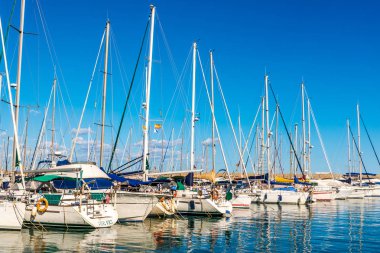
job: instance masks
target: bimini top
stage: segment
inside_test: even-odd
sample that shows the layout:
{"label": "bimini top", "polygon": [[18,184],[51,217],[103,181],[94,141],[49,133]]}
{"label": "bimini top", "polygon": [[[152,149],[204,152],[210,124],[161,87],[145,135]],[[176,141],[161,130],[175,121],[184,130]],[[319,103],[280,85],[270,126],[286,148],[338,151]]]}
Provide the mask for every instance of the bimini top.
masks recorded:
{"label": "bimini top", "polygon": [[43,182],[49,182],[56,179],[74,180],[75,180],[75,178],[69,177],[62,177],[61,175],[47,174],[45,175],[44,175],[33,178],[34,181]]}

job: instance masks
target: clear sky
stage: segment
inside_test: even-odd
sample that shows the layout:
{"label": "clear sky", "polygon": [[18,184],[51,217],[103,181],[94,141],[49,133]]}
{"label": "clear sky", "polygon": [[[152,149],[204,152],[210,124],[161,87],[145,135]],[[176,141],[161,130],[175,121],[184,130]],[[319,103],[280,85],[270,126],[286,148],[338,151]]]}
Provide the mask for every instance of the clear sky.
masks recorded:
{"label": "clear sky", "polygon": [[[113,122],[114,128],[118,125],[127,87],[132,74],[149,11],[149,4],[153,3],[157,8],[158,19],[156,30],[152,84],[152,118],[160,118],[160,112],[168,115],[165,133],[167,140],[174,126],[175,135],[179,135],[180,126],[190,102],[190,66],[184,67],[192,42],[197,39],[202,63],[208,79],[208,50],[214,49],[215,63],[235,126],[240,111],[243,132],[246,136],[263,94],[263,74],[267,73],[278,97],[288,127],[293,129],[295,123],[300,123],[300,82],[304,80],[332,166],[338,172],[344,172],[347,166],[345,121],[349,117],[356,133],[356,103],[360,103],[362,113],[376,148],[380,150],[380,82],[379,69],[380,21],[378,1],[284,1],[280,0],[258,1],[104,1],[46,1],[26,0],[25,31],[39,34],[25,36],[21,95],[22,105],[41,105],[33,115],[30,133],[30,150],[33,146],[41,123],[42,108],[47,102],[56,65],[60,87],[67,111],[67,116],[60,101],[57,123],[64,136],[66,146],[70,146],[69,135],[72,128],[76,128],[107,17],[111,21],[112,31],[111,56],[112,74],[107,106],[107,122]],[[143,66],[138,71],[133,101],[123,133],[123,142],[125,144],[129,128],[133,127],[133,144],[141,140],[141,121],[139,115],[143,94]],[[201,77],[198,72],[198,110],[201,115],[201,121],[197,123],[197,157],[202,155],[202,141],[210,137],[210,116]],[[96,128],[93,122],[99,122],[99,114],[102,66],[98,66],[94,81],[91,103],[86,114],[84,127]],[[216,114],[222,132],[231,168],[238,161],[231,132],[218,94]],[[8,58],[14,83],[17,59],[17,33],[11,30],[7,44]],[[314,171],[327,171],[315,130],[312,130],[312,140],[314,144],[312,166]],[[362,143],[366,167],[373,172],[380,172],[363,128]],[[4,27],[8,22],[13,0],[1,1],[0,13]],[[2,103],[0,128],[10,131],[8,106]],[[175,91],[177,76],[185,68],[182,86],[185,96],[178,99],[179,95]],[[19,3],[17,3],[12,24],[19,26]],[[48,47],[39,11],[43,14],[50,46]],[[23,129],[26,117],[26,110],[22,111],[20,121]],[[116,134],[107,133],[108,144]],[[218,152],[218,167],[223,167],[221,157]],[[271,116],[275,107],[271,96]],[[283,132],[284,146],[289,145]],[[173,95],[175,103],[169,107]],[[53,55],[53,64],[49,54],[49,50]],[[2,88],[2,98],[7,98]],[[122,67],[126,74],[119,74]],[[0,72],[4,69],[2,61]],[[143,52],[146,57],[146,45]]]}

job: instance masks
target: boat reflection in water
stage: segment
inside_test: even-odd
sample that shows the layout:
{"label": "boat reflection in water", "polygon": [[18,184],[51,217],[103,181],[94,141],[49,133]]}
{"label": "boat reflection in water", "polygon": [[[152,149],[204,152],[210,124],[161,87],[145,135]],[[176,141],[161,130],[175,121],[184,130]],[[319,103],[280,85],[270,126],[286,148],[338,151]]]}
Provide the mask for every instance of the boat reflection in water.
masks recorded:
{"label": "boat reflection in water", "polygon": [[376,201],[371,199],[344,201],[336,201],[329,203],[315,203],[310,206],[282,205],[251,205],[250,209],[235,210],[232,217],[211,218],[191,216],[184,218],[179,217],[166,219],[150,218],[141,223],[129,223],[82,233],[72,231],[68,232],[50,231],[46,232],[24,229],[20,231],[0,231],[0,246],[3,252],[52,252],[61,251],[84,252],[90,251],[113,252],[125,252],[168,251],[183,252],[190,251],[199,252],[296,252],[329,252],[339,250],[343,252],[377,252],[380,221],[378,217],[380,213],[380,207]]}

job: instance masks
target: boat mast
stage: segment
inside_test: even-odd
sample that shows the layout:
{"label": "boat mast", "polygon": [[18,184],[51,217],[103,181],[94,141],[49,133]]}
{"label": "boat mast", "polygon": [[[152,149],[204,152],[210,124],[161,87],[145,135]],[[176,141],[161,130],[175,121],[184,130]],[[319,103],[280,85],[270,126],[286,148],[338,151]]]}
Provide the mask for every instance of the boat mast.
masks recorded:
{"label": "boat mast", "polygon": [[305,175],[308,175],[308,171],[306,167],[306,135],[305,116],[305,106],[304,89],[304,85],[303,81],[301,85],[302,103],[302,141],[302,165],[304,169],[305,173]]}
{"label": "boat mast", "polygon": [[195,94],[196,79],[195,81],[196,75],[196,56],[197,44],[195,41],[193,44],[193,61],[192,80],[192,104],[191,131],[191,141],[190,160],[190,170],[193,170],[194,168],[194,140],[195,122],[195,98],[196,92]]}
{"label": "boat mast", "polygon": [[267,153],[267,161],[268,179],[268,187],[270,188],[271,173],[270,164],[270,135],[271,137],[269,122],[269,107],[268,88],[268,75],[265,75],[265,98],[266,102],[265,103],[266,121],[266,127],[267,141],[266,145]]}
{"label": "boat mast", "polygon": [[[24,20],[25,4],[25,0],[21,0],[20,21],[20,26],[18,32],[19,32],[18,59],[17,71],[16,88],[16,97],[14,107],[15,105],[15,135],[18,135],[18,123],[19,115],[20,99],[21,77],[22,56],[23,48],[24,26]],[[13,149],[12,164],[12,168],[16,168],[16,156],[20,157],[21,153],[17,155],[17,149],[16,144],[17,143],[13,142]],[[14,136],[15,140],[16,136]]]}
{"label": "boat mast", "polygon": [[53,100],[52,117],[52,127],[51,148],[51,161],[52,167],[55,167],[55,161],[54,163],[55,153],[54,145],[55,133],[55,116],[56,98],[56,78],[55,76],[53,83]]}
{"label": "boat mast", "polygon": [[264,174],[264,165],[265,147],[265,142],[264,138],[265,132],[265,97],[262,97],[262,118],[261,135],[261,149],[260,160],[262,161],[259,161],[260,166],[261,170],[261,173]]}
{"label": "boat mast", "polygon": [[215,114],[214,99],[214,80],[213,75],[214,65],[213,56],[213,52],[214,51],[210,50],[210,70],[211,96],[211,110],[213,111],[212,116],[212,170],[215,170],[215,145],[214,141],[215,131],[215,119],[214,112]]}
{"label": "boat mast", "polygon": [[351,150],[350,143],[351,145],[350,140],[350,125],[349,120],[348,118],[346,122],[347,128],[347,140],[348,154],[347,152],[348,158],[348,166],[349,176],[351,179]]}
{"label": "boat mast", "polygon": [[296,160],[298,148],[298,125],[296,122],[295,127],[295,143],[294,158],[294,175],[296,175],[297,169],[297,164]]}
{"label": "boat mast", "polygon": [[[2,48],[3,52],[4,62],[6,74],[7,84],[9,99],[10,108],[11,112],[12,124],[14,132],[14,145],[16,148],[16,152],[17,154],[21,154],[19,146],[19,142],[18,135],[16,131],[16,122],[15,117],[13,100],[11,90],[10,79],[9,75],[7,58],[6,53],[4,40],[3,33],[1,18],[0,19],[0,31]],[[23,189],[23,190],[27,189],[25,187],[25,182],[23,169],[23,165],[20,161],[19,168],[20,170]]]}
{"label": "boat mast", "polygon": [[149,51],[149,55],[147,60],[148,62],[147,74],[146,91],[146,105],[145,119],[145,123],[143,131],[144,136],[143,161],[143,167],[142,169],[144,173],[143,176],[143,180],[146,181],[148,180],[148,176],[146,170],[146,165],[147,165],[149,142],[148,144],[149,138],[148,134],[149,128],[149,124],[150,94],[151,78],[152,68],[153,42],[155,18],[155,6],[151,5],[150,4],[151,12],[151,21],[150,34]]}
{"label": "boat mast", "polygon": [[360,131],[360,113],[359,104],[357,104],[357,118],[358,136],[358,144],[359,160],[359,183],[361,187],[362,185],[362,160],[361,155],[362,157],[361,148]]}
{"label": "boat mast", "polygon": [[307,100],[307,106],[308,112],[307,110],[308,120],[308,153],[307,157],[308,163],[308,168],[309,176],[312,175],[311,162],[311,150],[313,146],[311,144],[311,119],[310,114],[311,110],[311,106],[309,98]]}
{"label": "boat mast", "polygon": [[106,38],[105,53],[104,64],[103,81],[103,85],[102,106],[102,113],[101,134],[100,153],[99,166],[102,167],[103,165],[103,160],[104,140],[105,120],[106,99],[107,83],[107,79],[108,71],[107,73],[108,67],[108,58],[109,42],[109,38],[110,22],[111,21],[107,20],[106,25]]}

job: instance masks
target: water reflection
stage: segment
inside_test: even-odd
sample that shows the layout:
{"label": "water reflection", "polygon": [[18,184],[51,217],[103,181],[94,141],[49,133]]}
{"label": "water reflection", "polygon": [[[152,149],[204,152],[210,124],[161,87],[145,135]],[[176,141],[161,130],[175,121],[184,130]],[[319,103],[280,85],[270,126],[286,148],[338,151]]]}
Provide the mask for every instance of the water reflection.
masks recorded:
{"label": "water reflection", "polygon": [[4,231],[0,232],[0,247],[2,251],[45,252],[70,251],[75,252],[93,251],[104,252],[116,252],[131,251],[135,252],[166,251],[182,252],[186,251],[203,252],[327,252],[339,250],[343,252],[376,252],[380,224],[378,217],[380,213],[379,200],[366,200],[337,201],[330,203],[318,203],[307,206],[252,205],[250,210],[235,210],[232,218],[184,217],[168,219],[148,219],[142,223],[136,223],[117,225],[111,228],[84,232],[44,232],[25,229],[20,232],[14,232]]}

